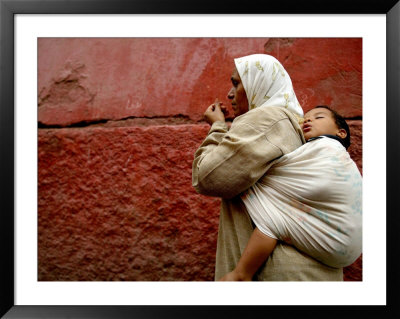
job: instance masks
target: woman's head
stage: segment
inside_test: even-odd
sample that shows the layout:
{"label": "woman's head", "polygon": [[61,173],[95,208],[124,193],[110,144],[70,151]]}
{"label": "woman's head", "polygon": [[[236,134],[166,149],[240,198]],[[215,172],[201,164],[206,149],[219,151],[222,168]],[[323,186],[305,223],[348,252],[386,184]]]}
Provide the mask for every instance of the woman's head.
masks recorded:
{"label": "woman's head", "polygon": [[294,92],[291,80],[288,74],[278,60],[271,56],[264,54],[255,54],[239,58],[234,60],[235,66],[231,79],[233,86],[228,94],[228,98],[232,100],[233,108],[236,116],[240,115],[254,108],[259,107],[277,106],[284,107],[302,118],[303,112]]}
{"label": "woman's head", "polygon": [[239,116],[245,113],[249,110],[249,106],[248,101],[244,87],[236,67],[235,67],[232,73],[231,77],[232,87],[228,93],[228,97],[231,101],[232,107],[235,117]]}
{"label": "woman's head", "polygon": [[304,119],[302,126],[303,133],[306,140],[315,137],[326,134],[334,135],[339,137],[343,140],[346,150],[350,145],[350,131],[348,126],[346,122],[343,117],[338,114],[338,113],[327,106],[318,106],[305,114]]}

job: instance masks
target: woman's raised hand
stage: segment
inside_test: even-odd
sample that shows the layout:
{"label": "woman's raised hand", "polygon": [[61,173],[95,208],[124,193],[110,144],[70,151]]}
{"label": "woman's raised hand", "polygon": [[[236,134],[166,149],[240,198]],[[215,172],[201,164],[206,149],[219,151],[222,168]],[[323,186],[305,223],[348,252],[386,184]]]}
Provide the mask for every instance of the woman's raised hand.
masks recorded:
{"label": "woman's raised hand", "polygon": [[217,98],[214,103],[209,106],[206,110],[204,114],[204,117],[207,123],[211,125],[215,122],[217,121],[221,121],[225,122],[225,116],[228,113],[226,107],[220,102],[219,102]]}

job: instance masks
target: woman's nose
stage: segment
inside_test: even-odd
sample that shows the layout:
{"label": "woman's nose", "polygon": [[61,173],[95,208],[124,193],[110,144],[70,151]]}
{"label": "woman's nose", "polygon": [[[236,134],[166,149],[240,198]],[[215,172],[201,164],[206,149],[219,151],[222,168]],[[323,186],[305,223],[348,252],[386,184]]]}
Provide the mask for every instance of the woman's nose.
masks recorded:
{"label": "woman's nose", "polygon": [[229,100],[230,99],[233,99],[234,97],[234,91],[233,93],[234,88],[232,87],[229,91],[227,96]]}

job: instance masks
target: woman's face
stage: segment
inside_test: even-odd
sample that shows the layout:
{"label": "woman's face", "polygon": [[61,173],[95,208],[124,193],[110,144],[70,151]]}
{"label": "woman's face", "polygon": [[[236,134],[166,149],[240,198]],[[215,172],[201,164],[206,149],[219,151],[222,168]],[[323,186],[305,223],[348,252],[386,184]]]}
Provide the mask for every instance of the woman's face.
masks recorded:
{"label": "woman's face", "polygon": [[249,110],[249,106],[246,94],[244,88],[237,70],[235,66],[231,76],[232,87],[228,93],[228,99],[230,99],[235,117],[236,117],[245,113]]}

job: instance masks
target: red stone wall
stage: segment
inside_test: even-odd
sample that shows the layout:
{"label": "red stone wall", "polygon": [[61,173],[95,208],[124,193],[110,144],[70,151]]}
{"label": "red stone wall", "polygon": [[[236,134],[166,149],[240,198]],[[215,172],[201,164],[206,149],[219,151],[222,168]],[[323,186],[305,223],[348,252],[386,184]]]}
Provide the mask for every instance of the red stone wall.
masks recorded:
{"label": "red stone wall", "polygon": [[[229,106],[226,94],[230,87],[230,76],[233,66],[233,58],[254,53],[268,53],[279,59],[291,76],[297,96],[305,111],[318,104],[327,104],[336,109],[348,119],[352,132],[352,144],[350,154],[362,171],[362,39],[346,39],[211,38],[156,38],[80,39],[44,38],[38,41],[38,279],[47,281],[58,280],[153,280],[198,281],[213,280],[220,199],[198,195],[191,185],[191,166],[194,152],[206,135],[209,127],[202,119],[203,112],[217,97]],[[362,258],[345,270],[345,280],[362,280]]]}

